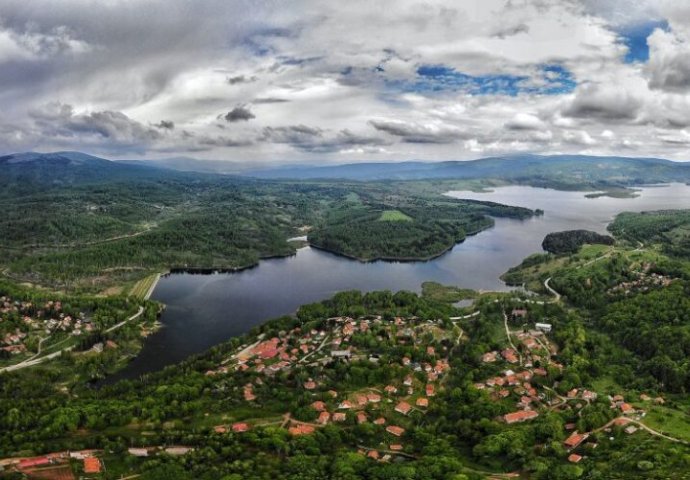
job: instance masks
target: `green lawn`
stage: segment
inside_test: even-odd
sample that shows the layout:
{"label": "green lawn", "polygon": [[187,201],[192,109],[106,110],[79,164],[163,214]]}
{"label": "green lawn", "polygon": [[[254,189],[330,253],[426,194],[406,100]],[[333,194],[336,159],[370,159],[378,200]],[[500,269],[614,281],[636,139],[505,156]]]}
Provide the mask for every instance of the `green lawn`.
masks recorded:
{"label": "green lawn", "polygon": [[651,406],[642,422],[651,428],[683,440],[690,441],[690,415],[680,410],[662,406]]}
{"label": "green lawn", "polygon": [[399,222],[410,222],[414,220],[407,215],[406,215],[398,210],[387,210],[383,211],[378,221]]}

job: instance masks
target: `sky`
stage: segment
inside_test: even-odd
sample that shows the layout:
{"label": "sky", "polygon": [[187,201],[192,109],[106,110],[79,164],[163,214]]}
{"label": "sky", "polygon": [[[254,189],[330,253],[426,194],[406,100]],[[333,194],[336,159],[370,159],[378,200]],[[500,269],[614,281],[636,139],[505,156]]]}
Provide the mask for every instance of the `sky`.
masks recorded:
{"label": "sky", "polygon": [[365,161],[460,160],[515,153],[649,156],[690,161],[690,2],[679,0],[364,0],[195,0],[1,0],[0,9],[0,152],[77,150],[116,159],[189,157],[256,164],[304,163],[325,164]]}

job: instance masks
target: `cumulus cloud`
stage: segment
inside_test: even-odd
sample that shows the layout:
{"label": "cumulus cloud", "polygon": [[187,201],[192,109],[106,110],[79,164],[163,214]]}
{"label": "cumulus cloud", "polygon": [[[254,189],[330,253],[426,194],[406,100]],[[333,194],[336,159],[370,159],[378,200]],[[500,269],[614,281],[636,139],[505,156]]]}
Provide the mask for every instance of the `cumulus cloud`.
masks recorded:
{"label": "cumulus cloud", "polygon": [[563,112],[565,116],[583,119],[589,119],[607,121],[614,121],[631,120],[636,117],[641,106],[641,101],[632,94],[616,85],[604,86],[593,84],[587,84],[578,89],[572,102]]}
{"label": "cumulus cloud", "polygon": [[72,139],[78,142],[105,140],[114,147],[144,147],[161,138],[161,134],[155,129],[144,125],[130,118],[122,112],[112,111],[100,111],[77,113],[71,105],[53,103],[31,111],[30,115],[35,121],[35,126],[39,128],[40,134],[49,138],[65,140]]}
{"label": "cumulus cloud", "polygon": [[174,130],[175,126],[174,122],[165,120],[161,120],[159,123],[154,125],[156,128],[168,130]]}
{"label": "cumulus cloud", "polygon": [[[246,157],[261,160],[308,161],[312,158],[338,160],[464,159],[486,154],[518,152],[595,152],[615,154],[621,148],[637,154],[686,158],[682,133],[690,127],[690,7],[673,0],[542,0],[535,2],[520,0],[440,0],[426,4],[413,0],[351,0],[348,4],[303,0],[292,4],[238,0],[117,2],[51,1],[3,0],[0,4],[0,135],[0,149],[79,148],[119,155],[203,151],[208,158]],[[626,63],[625,27],[653,20],[664,26],[649,37],[649,62]],[[191,14],[200,22],[189,23]]]}
{"label": "cumulus cloud", "polygon": [[544,122],[536,116],[531,114],[525,113],[518,113],[510,120],[506,122],[505,127],[509,130],[544,130],[546,126]]}
{"label": "cumulus cloud", "polygon": [[231,123],[233,122],[248,121],[257,117],[245,106],[237,106],[222,117],[227,121]]}
{"label": "cumulus cloud", "polygon": [[432,123],[420,123],[383,119],[381,120],[372,120],[369,122],[375,129],[389,134],[393,136],[402,138],[403,141],[408,143],[431,144],[435,143],[440,144],[451,143],[463,138],[467,138],[466,134],[458,127],[436,122]]}

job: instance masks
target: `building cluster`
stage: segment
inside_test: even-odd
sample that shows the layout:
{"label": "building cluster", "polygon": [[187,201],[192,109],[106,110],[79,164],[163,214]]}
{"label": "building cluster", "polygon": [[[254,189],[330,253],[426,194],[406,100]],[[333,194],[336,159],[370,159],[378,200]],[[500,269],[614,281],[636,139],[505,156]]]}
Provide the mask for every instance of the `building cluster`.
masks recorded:
{"label": "building cluster", "polygon": [[57,332],[66,332],[76,336],[91,332],[94,328],[90,320],[82,313],[74,317],[64,312],[60,301],[48,301],[41,305],[37,305],[31,302],[16,300],[8,296],[1,296],[0,301],[0,352],[6,352],[12,355],[21,354],[27,352],[27,341],[36,336],[45,337]]}
{"label": "building cluster", "polygon": [[[339,424],[345,427],[369,423],[381,427],[385,440],[382,444],[362,451],[367,457],[386,462],[391,456],[403,454],[404,448],[403,440],[408,426],[412,424],[432,406],[434,398],[442,388],[445,376],[449,371],[448,348],[440,342],[450,334],[436,322],[410,318],[398,318],[388,321],[376,316],[358,318],[340,317],[328,319],[320,329],[304,330],[298,327],[288,331],[281,331],[273,338],[262,338],[254,344],[241,346],[234,355],[206,373],[211,376],[238,371],[258,374],[242,388],[242,400],[258,406],[262,400],[256,392],[258,387],[271,379],[276,372],[293,370],[305,365],[324,373],[302,380],[300,386],[314,400],[309,406],[315,417],[312,422],[298,422],[287,413],[284,425],[292,436],[312,434],[316,429],[329,424]],[[389,361],[386,366],[398,377],[386,384],[374,384],[352,391],[338,391],[336,386],[330,384],[327,368],[335,362],[365,361],[378,365],[381,361],[380,352],[363,346],[363,342],[353,341],[353,336],[360,335],[374,335],[377,342],[384,341],[392,346],[404,346],[406,354]],[[229,432],[242,433],[254,428],[250,422],[239,422],[229,425],[217,425],[214,430],[220,435]]]}

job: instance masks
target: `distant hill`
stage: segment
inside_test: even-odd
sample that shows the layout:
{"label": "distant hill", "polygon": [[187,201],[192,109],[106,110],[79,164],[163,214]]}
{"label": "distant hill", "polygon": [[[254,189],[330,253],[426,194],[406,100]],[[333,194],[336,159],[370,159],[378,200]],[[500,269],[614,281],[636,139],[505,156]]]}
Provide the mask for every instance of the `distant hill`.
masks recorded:
{"label": "distant hill", "polygon": [[140,180],[147,180],[183,177],[182,173],[143,165],[134,165],[116,161],[112,161],[78,152],[65,152],[45,153],[27,152],[0,156],[0,181],[3,185],[5,191],[12,190],[16,192],[20,192],[31,186],[60,186]]}
{"label": "distant hill", "polygon": [[330,166],[301,166],[249,171],[243,174],[260,178],[283,179],[337,179],[362,180],[466,179],[493,178],[515,181],[529,181],[532,185],[561,183],[565,186],[583,184],[634,185],[675,181],[690,182],[690,164],[653,158],[599,157],[576,155],[540,156],[536,155],[518,155],[512,156],[494,157],[469,161],[374,163],[365,163]]}

